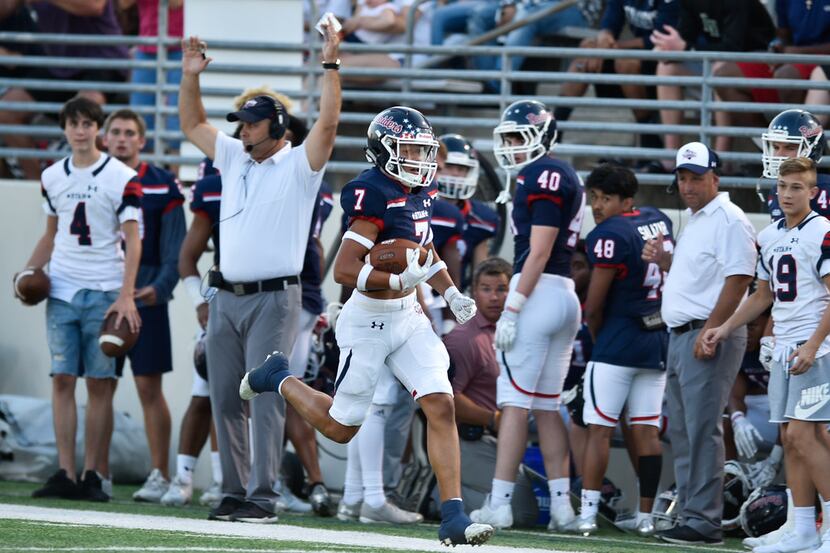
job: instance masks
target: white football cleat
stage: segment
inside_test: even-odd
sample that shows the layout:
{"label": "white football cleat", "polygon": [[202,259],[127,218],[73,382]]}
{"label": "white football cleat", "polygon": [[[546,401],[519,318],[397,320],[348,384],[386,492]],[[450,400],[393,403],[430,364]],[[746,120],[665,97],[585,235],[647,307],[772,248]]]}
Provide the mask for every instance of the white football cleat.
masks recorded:
{"label": "white football cleat", "polygon": [[753,548],[753,553],[797,553],[805,550],[809,552],[817,548],[821,543],[817,533],[810,536],[805,536],[792,530],[787,532],[776,542],[768,545],[764,545]]}
{"label": "white football cleat", "polygon": [[150,502],[159,503],[162,497],[169,488],[169,482],[164,478],[159,469],[153,469],[142,487],[137,491],[132,496],[135,501],[142,502]]}
{"label": "white football cleat", "polygon": [[552,504],[550,508],[550,520],[547,529],[552,532],[565,532],[567,527],[576,519],[576,516],[570,502],[564,501],[556,504]]}
{"label": "white football cleat", "polygon": [[513,516],[511,504],[506,504],[494,509],[490,505],[490,495],[488,494],[480,509],[475,510],[470,513],[470,520],[476,523],[488,524],[497,529],[511,528],[513,522]]}
{"label": "white football cleat", "polygon": [[183,506],[191,503],[193,489],[192,482],[186,482],[177,475],[171,483],[167,491],[161,498],[161,504],[167,506]]}

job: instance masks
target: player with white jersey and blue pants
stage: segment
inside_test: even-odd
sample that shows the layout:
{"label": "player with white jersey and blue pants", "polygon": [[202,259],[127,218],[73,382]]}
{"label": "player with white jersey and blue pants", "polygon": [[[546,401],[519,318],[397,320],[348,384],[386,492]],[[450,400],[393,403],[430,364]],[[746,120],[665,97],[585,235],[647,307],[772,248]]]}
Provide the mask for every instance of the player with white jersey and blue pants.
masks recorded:
{"label": "player with white jersey and blue pants", "polygon": [[540,102],[525,100],[508,105],[494,131],[494,152],[500,165],[507,170],[519,169],[512,215],[515,251],[514,272],[504,310],[496,326],[495,341],[500,370],[497,386],[497,404],[502,411],[501,428],[511,428],[510,432],[501,432],[498,443],[495,474],[489,499],[471,515],[474,520],[504,527],[512,526],[513,518],[510,505],[519,463],[526,448],[528,411],[534,411],[551,497],[549,530],[562,530],[575,518],[569,499],[569,453],[567,432],[559,413],[563,385],[568,371],[574,340],[580,325],[581,307],[570,272],[570,261],[581,229],[585,200],[584,188],[579,177],[570,165],[548,155],[556,136],[555,121],[546,106]]}
{"label": "player with white jersey and blue pants", "polygon": [[[438,534],[442,544],[481,544],[493,534],[492,526],[472,523],[465,513],[460,488],[460,456],[451,387],[448,378],[449,356],[417,302],[414,288],[425,281],[441,293],[461,325],[475,315],[475,302],[457,290],[431,243],[430,219],[437,188],[434,182],[438,144],[428,120],[415,109],[399,106],[384,110],[374,118],[368,129],[367,157],[375,166],[348,183],[341,194],[341,204],[349,218],[349,229],[345,234],[333,268],[336,282],[357,288],[344,306],[336,323],[336,338],[341,352],[334,399],[314,390],[290,375],[286,356],[276,351],[263,365],[246,374],[240,386],[240,394],[245,400],[267,390],[281,394],[301,415],[326,436],[340,443],[353,439],[367,415],[381,374],[389,369],[420,405],[427,418],[428,450],[440,491],[442,521]],[[399,274],[384,272],[365,262],[375,243],[398,238],[418,243],[429,252],[421,263],[419,249],[406,249],[406,268]]]}
{"label": "player with white jersey and blue pants", "polygon": [[[808,158],[794,158],[781,163],[779,171],[777,192],[784,219],[773,223],[758,235],[759,254],[757,291],[720,327],[708,330],[704,338],[704,345],[712,351],[735,328],[752,320],[772,305],[773,331],[775,342],[770,372],[769,393],[771,422],[786,423],[784,446],[789,455],[797,456],[809,479],[823,498],[830,498],[830,482],[827,471],[830,466],[830,451],[821,435],[830,417],[830,318],[830,221],[811,210],[809,201],[817,194],[815,162]],[[792,486],[794,509],[794,525],[784,533],[776,543],[756,546],[753,551],[757,553],[783,553],[807,550],[830,552],[830,532],[820,537],[816,530],[813,493],[800,486]],[[830,508],[830,502],[824,501],[824,513]]]}
{"label": "player with white jersey and blue pants", "polygon": [[634,197],[638,188],[637,179],[631,171],[618,165],[606,164],[595,169],[588,177],[586,186],[596,226],[586,237],[586,252],[593,268],[585,305],[585,319],[594,339],[591,361],[587,365],[583,386],[584,398],[583,420],[588,426],[589,435],[582,469],[583,481],[580,516],[571,529],[582,534],[595,533],[602,480],[607,468],[611,438],[625,406],[633,440],[631,446],[636,457],[640,491],[640,506],[631,528],[642,535],[650,535],[655,530],[650,515],[659,483],[662,466],[662,451],[659,440],[662,405],[666,381],[665,364],[668,336],[660,314],[664,273],[656,263],[645,262],[640,256],[646,240],[662,237],[666,250],[673,246],[671,221],[657,209],[650,207],[634,208]]}

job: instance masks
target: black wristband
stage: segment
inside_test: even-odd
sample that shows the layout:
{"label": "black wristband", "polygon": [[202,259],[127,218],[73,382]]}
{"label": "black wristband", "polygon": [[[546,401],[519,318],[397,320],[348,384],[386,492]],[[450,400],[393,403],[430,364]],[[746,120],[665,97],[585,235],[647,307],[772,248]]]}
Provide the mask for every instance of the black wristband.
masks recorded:
{"label": "black wristband", "polygon": [[324,70],[339,70],[340,68],[341,63],[339,59],[335,60],[337,61],[331,62],[322,62],[322,66]]}

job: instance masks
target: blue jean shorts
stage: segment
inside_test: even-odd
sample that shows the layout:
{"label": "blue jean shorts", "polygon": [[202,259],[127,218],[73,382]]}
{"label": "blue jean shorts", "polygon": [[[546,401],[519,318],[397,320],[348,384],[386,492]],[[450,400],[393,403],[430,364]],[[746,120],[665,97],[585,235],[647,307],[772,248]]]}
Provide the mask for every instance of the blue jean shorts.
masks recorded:
{"label": "blue jean shorts", "polygon": [[69,303],[55,298],[48,298],[46,314],[47,326],[47,339],[52,360],[50,376],[58,374],[92,378],[116,378],[116,359],[105,356],[100,348],[98,340],[105,313],[118,296],[118,291],[103,292],[94,290],[83,289],[78,291]]}

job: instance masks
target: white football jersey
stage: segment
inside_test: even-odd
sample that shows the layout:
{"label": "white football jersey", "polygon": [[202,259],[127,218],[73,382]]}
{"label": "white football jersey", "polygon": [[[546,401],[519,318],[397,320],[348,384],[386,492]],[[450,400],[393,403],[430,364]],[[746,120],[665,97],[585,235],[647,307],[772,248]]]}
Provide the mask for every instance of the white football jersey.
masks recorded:
{"label": "white football jersey", "polygon": [[[773,333],[777,343],[792,345],[808,340],[818,326],[821,318],[830,301],[830,294],[821,279],[830,272],[830,220],[812,211],[798,226],[788,230],[785,219],[772,223],[759,234],[760,259],[758,265],[758,278],[768,281],[774,297],[772,312],[774,323]],[[826,340],[821,350],[826,350],[830,343]]]}
{"label": "white football jersey", "polygon": [[79,289],[87,289],[109,291],[121,288],[124,268],[120,225],[127,220],[140,220],[142,188],[135,178],[136,172],[113,157],[103,154],[98,162],[89,167],[79,169],[73,165],[70,156],[46,169],[41,176],[42,193],[45,199],[44,210],[47,214],[58,218],[58,228],[49,265],[49,273],[52,286],[50,296],[69,302]]}

